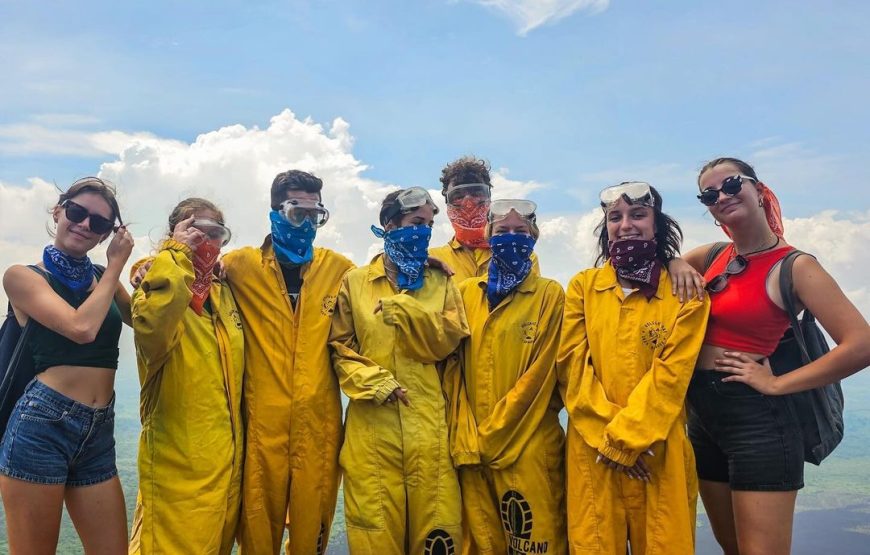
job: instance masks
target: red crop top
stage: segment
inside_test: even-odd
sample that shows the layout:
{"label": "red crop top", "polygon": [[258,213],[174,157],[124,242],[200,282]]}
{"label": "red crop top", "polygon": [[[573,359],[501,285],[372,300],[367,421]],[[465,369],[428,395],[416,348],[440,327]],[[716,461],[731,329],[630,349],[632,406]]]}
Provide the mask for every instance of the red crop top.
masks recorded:
{"label": "red crop top", "polygon": [[[794,248],[790,246],[746,257],[748,261],[746,269],[737,275],[729,275],[727,286],[720,293],[710,293],[711,307],[704,343],[728,349],[771,355],[790,324],[788,314],[768,297],[766,286],[766,281],[772,267]],[[707,281],[724,272],[728,262],[735,256],[733,242],[720,253],[703,275]]]}

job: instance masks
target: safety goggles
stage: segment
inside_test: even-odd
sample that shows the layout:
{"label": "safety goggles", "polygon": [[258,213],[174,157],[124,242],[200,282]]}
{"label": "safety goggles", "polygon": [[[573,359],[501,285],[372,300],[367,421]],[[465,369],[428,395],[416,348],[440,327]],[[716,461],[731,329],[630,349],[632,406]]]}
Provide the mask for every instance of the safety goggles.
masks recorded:
{"label": "safety goggles", "polygon": [[439,210],[427,191],[421,187],[411,187],[401,191],[396,198],[394,203],[382,216],[383,223],[391,220],[399,214],[405,214],[413,211],[427,204],[429,204],[433,209],[434,214],[438,214]]}
{"label": "safety goggles", "polygon": [[741,255],[737,255],[735,258],[728,262],[724,272],[716,276],[709,281],[705,287],[708,292],[713,293],[717,293],[723,291],[727,285],[729,276],[737,275],[745,271],[748,265],[748,259]]}
{"label": "safety goggles", "polygon": [[446,200],[448,204],[454,205],[461,204],[466,198],[470,198],[474,200],[480,205],[489,201],[491,197],[491,186],[484,183],[470,183],[459,185],[449,188],[446,194]]}
{"label": "safety goggles", "polygon": [[723,180],[719,189],[708,188],[701,192],[697,197],[701,203],[707,206],[713,206],[717,204],[719,200],[720,192],[724,193],[728,196],[733,196],[737,194],[741,191],[744,178],[756,183],[756,180],[747,176],[738,174],[729,177]]}
{"label": "safety goggles", "polygon": [[299,227],[307,220],[315,227],[318,228],[326,224],[329,218],[329,212],[320,201],[311,200],[289,199],[281,203],[279,211],[288,222],[293,225]]}
{"label": "safety goggles", "polygon": [[491,224],[505,218],[511,211],[515,211],[519,216],[534,223],[536,216],[537,205],[532,201],[523,199],[499,199],[491,202],[489,209],[488,220]]}
{"label": "safety goggles", "polygon": [[68,220],[77,224],[82,223],[85,219],[89,219],[89,229],[96,234],[101,235],[108,233],[116,229],[114,222],[100,215],[91,213],[84,207],[70,200],[66,200],[62,205],[65,211],[65,215]]}
{"label": "safety goggles", "polygon": [[640,205],[655,208],[655,199],[652,193],[651,186],[645,182],[624,182],[617,185],[611,186],[604,189],[599,193],[599,197],[602,208],[606,209],[614,205],[621,199],[631,205]]}
{"label": "safety goggles", "polygon": [[225,246],[230,240],[232,236],[230,229],[221,223],[210,219],[196,219],[192,222],[191,226],[205,234],[209,241],[220,241],[221,246]]}

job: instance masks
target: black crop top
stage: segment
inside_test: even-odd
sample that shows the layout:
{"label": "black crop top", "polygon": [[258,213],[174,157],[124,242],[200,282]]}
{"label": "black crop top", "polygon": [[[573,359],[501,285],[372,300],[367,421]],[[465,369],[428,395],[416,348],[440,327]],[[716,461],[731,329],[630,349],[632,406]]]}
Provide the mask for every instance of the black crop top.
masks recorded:
{"label": "black crop top", "polygon": [[[63,365],[108,368],[117,369],[119,354],[119,340],[122,323],[121,313],[114,299],[93,343],[78,344],[50,329],[33,319],[28,345],[32,354],[36,371],[40,372],[52,366]],[[48,273],[38,268],[30,266],[35,271],[42,273],[57,294],[76,309],[89,297],[90,292],[80,295],[75,293]],[[97,272],[97,281],[102,277],[102,267]]]}

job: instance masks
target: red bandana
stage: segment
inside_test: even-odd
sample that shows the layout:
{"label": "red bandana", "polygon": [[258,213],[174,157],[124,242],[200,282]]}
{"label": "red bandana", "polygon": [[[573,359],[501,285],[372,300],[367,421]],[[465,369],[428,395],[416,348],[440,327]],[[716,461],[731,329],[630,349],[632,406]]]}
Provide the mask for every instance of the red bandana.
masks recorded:
{"label": "red bandana", "polygon": [[204,304],[209,295],[213,274],[213,269],[218,259],[220,252],[220,248],[207,241],[198,245],[193,251],[193,264],[196,276],[191,286],[193,296],[189,305],[198,315],[202,314]]}
{"label": "red bandana", "polygon": [[[777,198],[771,189],[761,182],[757,182],[757,188],[761,197],[763,207],[766,217],[769,226],[776,236],[782,238],[784,237],[784,227],[782,218],[780,205]],[[732,236],[726,225],[721,225],[722,229],[729,238]]]}
{"label": "red bandana", "polygon": [[485,237],[485,233],[489,203],[478,204],[472,197],[466,197],[459,206],[447,204],[447,213],[455,232],[456,239],[464,246],[470,248],[490,248],[489,244]]}

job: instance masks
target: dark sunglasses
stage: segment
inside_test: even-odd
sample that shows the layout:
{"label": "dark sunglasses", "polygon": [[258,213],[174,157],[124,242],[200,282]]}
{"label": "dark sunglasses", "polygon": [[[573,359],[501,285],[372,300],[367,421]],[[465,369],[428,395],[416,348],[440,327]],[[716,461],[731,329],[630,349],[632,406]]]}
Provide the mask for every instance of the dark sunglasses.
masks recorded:
{"label": "dark sunglasses", "polygon": [[67,219],[75,223],[82,223],[85,219],[89,219],[89,229],[96,234],[102,235],[110,232],[116,229],[113,221],[106,218],[100,215],[91,213],[85,208],[70,200],[66,200],[62,205],[65,210],[65,215]]}
{"label": "dark sunglasses", "polygon": [[697,197],[701,203],[707,206],[713,206],[718,203],[720,192],[724,193],[728,196],[733,196],[737,194],[741,191],[743,180],[747,179],[754,182],[753,178],[741,175],[735,175],[724,179],[719,189],[708,188],[701,192]]}
{"label": "dark sunglasses", "polygon": [[708,292],[713,293],[717,293],[723,291],[727,285],[729,276],[737,275],[746,270],[748,263],[748,259],[741,255],[738,255],[728,263],[723,273],[716,276],[709,281],[705,287]]}

